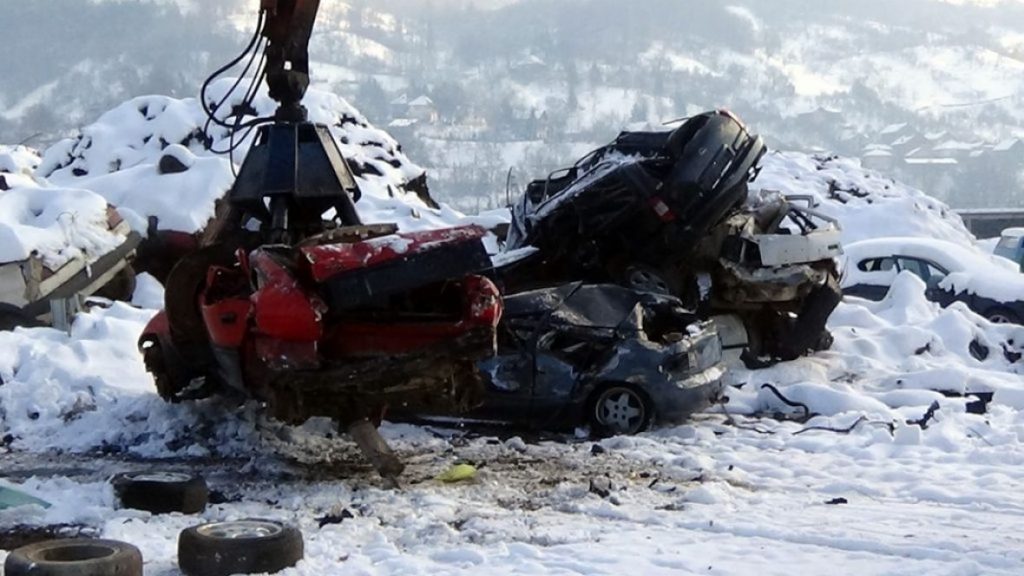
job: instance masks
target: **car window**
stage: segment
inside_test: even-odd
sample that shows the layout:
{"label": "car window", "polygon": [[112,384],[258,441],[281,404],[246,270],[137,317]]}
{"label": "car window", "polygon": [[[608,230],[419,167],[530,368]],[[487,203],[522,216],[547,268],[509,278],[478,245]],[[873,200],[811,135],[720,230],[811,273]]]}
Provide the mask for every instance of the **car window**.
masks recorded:
{"label": "car window", "polygon": [[928,288],[937,288],[942,281],[947,276],[947,272],[940,267],[927,261],[914,258],[900,257],[897,262],[901,271],[906,270],[913,273],[923,280]]}
{"label": "car window", "polygon": [[997,245],[997,250],[1005,251],[1013,253],[1021,243],[1022,238],[1017,236],[1002,236]]}
{"label": "car window", "polygon": [[1019,258],[1018,250],[1021,248],[1023,237],[1015,236],[1003,236],[994,250],[994,254],[1011,260],[1016,262]]}
{"label": "car window", "polygon": [[938,288],[941,283],[947,276],[947,272],[944,270],[932,264],[927,263],[929,277],[926,282],[928,288]]}
{"label": "car window", "polygon": [[876,272],[889,271],[894,268],[894,258],[874,258],[861,261],[858,265],[859,269],[866,272]]}
{"label": "car window", "polygon": [[902,257],[898,259],[899,270],[902,271],[906,270],[913,273],[923,280],[927,281],[929,277],[929,272],[927,263],[917,259]]}

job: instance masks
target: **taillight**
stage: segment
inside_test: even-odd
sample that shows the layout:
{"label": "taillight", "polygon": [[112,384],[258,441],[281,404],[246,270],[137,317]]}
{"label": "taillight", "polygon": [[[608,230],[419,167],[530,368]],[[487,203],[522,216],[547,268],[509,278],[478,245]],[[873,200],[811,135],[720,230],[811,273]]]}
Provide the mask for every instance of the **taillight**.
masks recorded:
{"label": "taillight", "polygon": [[470,304],[470,317],[476,323],[485,324],[495,326],[499,323],[503,310],[503,303],[500,291],[489,278],[478,276],[470,276],[465,279],[464,284]]}

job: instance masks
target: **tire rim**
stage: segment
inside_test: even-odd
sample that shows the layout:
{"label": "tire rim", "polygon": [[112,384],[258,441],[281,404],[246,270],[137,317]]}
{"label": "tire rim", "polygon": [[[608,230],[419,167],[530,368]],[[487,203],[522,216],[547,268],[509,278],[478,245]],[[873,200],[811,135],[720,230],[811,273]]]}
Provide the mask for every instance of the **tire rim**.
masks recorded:
{"label": "tire rim", "polygon": [[627,273],[628,282],[631,288],[642,291],[668,295],[670,292],[667,282],[657,274],[642,268],[630,268]]}
{"label": "tire rim", "polygon": [[632,434],[639,431],[646,417],[646,409],[642,400],[637,394],[630,390],[623,388],[615,388],[603,393],[595,404],[595,416],[598,423],[619,433]]}
{"label": "tire rim", "polygon": [[128,478],[134,481],[164,483],[183,483],[191,481],[193,477],[186,474],[171,472],[151,472],[149,473],[142,473],[129,475]]}
{"label": "tire rim", "polygon": [[988,317],[989,321],[995,324],[1009,324],[1013,323],[1007,316],[1001,313],[994,313]]}
{"label": "tire rim", "polygon": [[282,529],[281,525],[273,522],[265,521],[248,520],[214,523],[201,526],[196,530],[202,535],[213,538],[234,540],[235,539],[254,539],[271,537],[281,533]]}

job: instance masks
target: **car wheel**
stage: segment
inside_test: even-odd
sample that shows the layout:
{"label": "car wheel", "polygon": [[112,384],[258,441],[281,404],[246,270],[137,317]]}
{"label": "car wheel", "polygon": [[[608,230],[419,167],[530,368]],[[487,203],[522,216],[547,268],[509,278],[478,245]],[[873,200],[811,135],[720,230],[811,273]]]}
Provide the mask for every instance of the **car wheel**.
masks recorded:
{"label": "car wheel", "polygon": [[652,419],[653,412],[651,404],[647,397],[636,389],[626,386],[611,386],[599,391],[596,395],[590,409],[590,423],[595,433],[600,436],[623,435],[632,435],[647,429]]}
{"label": "car wheel", "polygon": [[139,549],[128,543],[110,540],[69,539],[67,540],[52,540],[29,545],[12,551],[5,561],[3,573],[7,576],[103,576],[107,575],[128,576],[143,576],[143,559]]}
{"label": "car wheel", "polygon": [[303,541],[301,533],[295,528],[273,520],[249,519],[236,521],[210,523],[192,527],[181,532],[178,543],[178,560],[180,569],[188,576],[225,576],[236,574],[275,573],[298,563],[303,557]]}
{"label": "car wheel", "polygon": [[989,310],[985,313],[985,317],[991,322],[997,324],[1024,324],[1020,316],[1011,310],[1003,307],[996,307]]}
{"label": "car wheel", "polygon": [[633,264],[626,267],[622,274],[623,284],[627,287],[636,291],[667,295],[674,295],[678,293],[677,287],[671,275],[653,267],[641,264]]}
{"label": "car wheel", "polygon": [[195,514],[203,511],[208,503],[209,491],[205,480],[201,477],[175,472],[153,471],[117,475],[111,481],[123,507],[133,509],[148,511],[155,514],[178,512],[186,514]]}

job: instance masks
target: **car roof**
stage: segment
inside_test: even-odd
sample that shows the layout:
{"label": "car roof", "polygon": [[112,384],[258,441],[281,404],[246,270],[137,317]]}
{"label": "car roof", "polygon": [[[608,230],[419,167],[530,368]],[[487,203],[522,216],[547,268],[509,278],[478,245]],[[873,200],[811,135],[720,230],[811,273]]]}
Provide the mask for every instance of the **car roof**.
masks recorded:
{"label": "car roof", "polygon": [[940,265],[950,271],[964,271],[975,266],[979,263],[991,265],[986,254],[978,250],[974,250],[955,243],[943,240],[913,237],[883,237],[845,244],[843,248],[847,258],[858,263],[866,259],[894,256],[904,256],[927,260]]}

